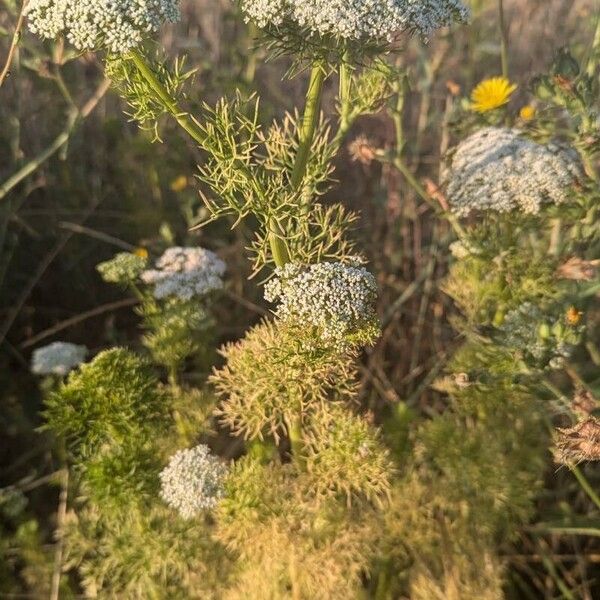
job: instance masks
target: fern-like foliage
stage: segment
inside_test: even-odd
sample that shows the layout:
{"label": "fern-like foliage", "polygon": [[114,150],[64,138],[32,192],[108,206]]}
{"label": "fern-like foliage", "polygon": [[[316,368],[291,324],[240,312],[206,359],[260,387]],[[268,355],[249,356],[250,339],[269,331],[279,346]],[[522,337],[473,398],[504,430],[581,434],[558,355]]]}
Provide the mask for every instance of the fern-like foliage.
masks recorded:
{"label": "fern-like foliage", "polygon": [[69,376],[68,380],[47,398],[44,414],[47,422],[45,427],[64,439],[70,452],[77,457],[90,457],[99,452],[105,444],[120,447],[125,447],[135,441],[144,440],[166,429],[168,421],[168,404],[158,387],[158,381],[149,362],[123,348],[115,348],[100,353],[89,363],[82,365],[80,369]]}
{"label": "fern-like foliage", "polygon": [[226,346],[220,351],[227,361],[225,366],[213,373],[211,381],[222,401],[218,411],[221,420],[236,433],[251,439],[269,434],[278,438],[284,430],[285,424],[298,413],[310,412],[332,399],[350,399],[355,391],[355,371],[347,355],[328,351],[312,351],[304,349],[292,333],[272,322],[266,321],[249,331],[241,341]]}

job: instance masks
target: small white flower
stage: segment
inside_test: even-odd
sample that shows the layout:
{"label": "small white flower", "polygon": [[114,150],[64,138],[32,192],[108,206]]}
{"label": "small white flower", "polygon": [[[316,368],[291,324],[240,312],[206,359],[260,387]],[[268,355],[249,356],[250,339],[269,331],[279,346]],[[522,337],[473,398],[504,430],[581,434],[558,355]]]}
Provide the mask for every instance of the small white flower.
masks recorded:
{"label": "small white flower", "polygon": [[450,24],[454,21],[465,21],[468,17],[468,10],[460,0],[241,0],[242,9],[248,19],[256,22],[259,27],[279,27],[286,24],[292,24],[301,29],[307,29],[313,34],[324,36],[332,36],[349,40],[390,40],[395,33],[403,31],[415,31],[426,37],[436,29]]}
{"label": "small white flower", "polygon": [[188,300],[195,296],[201,296],[223,287],[222,277],[226,269],[226,265],[217,255],[210,251],[199,247],[190,248],[178,247],[173,247],[166,250],[156,263],[156,269],[143,271],[141,278],[146,283],[155,285],[154,296],[158,299],[174,296],[184,300]]}
{"label": "small white flower", "polygon": [[275,271],[276,277],[265,285],[265,299],[271,302],[279,302],[275,314],[280,319],[309,330],[314,327],[323,340],[335,346],[343,347],[348,338],[361,329],[371,327],[377,322],[374,305],[377,293],[376,281],[372,274],[356,263],[348,264],[337,262],[325,262],[304,266],[292,262]]}
{"label": "small white flower", "polygon": [[577,154],[573,151],[552,143],[543,145],[522,137],[519,130],[505,128],[487,127],[478,131],[461,142],[456,148],[444,175],[447,186],[447,192],[452,212],[459,216],[466,216],[475,210],[483,211],[488,210],[504,213],[516,210],[531,214],[537,214],[544,203],[561,204],[567,200],[569,190],[581,175]]}
{"label": "small white flower", "polygon": [[145,38],[154,33],[166,22],[176,22],[179,18],[179,0],[30,0],[26,9],[30,30],[43,38],[52,39],[64,34],[69,42],[79,50],[96,50],[105,48],[113,53],[122,54],[140,45]]}
{"label": "small white flower", "polygon": [[190,449],[181,450],[172,456],[167,467],[160,473],[161,487],[160,496],[167,504],[178,511],[183,518],[188,519],[192,518],[203,510],[214,508],[220,499],[224,496],[223,481],[228,469],[217,457],[210,454],[208,446],[202,444]]}
{"label": "small white flower", "polygon": [[55,342],[41,348],[37,349],[33,352],[31,368],[32,373],[40,375],[46,375],[53,374],[63,376],[83,362],[88,351],[85,346],[62,342]]}

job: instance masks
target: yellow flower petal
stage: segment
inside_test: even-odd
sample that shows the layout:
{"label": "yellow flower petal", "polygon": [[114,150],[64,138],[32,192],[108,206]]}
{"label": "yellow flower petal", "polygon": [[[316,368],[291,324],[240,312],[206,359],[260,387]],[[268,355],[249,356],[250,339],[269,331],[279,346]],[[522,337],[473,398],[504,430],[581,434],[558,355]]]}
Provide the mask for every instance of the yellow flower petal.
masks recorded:
{"label": "yellow flower petal", "polygon": [[142,247],[139,247],[134,249],[133,254],[141,258],[147,259],[149,255],[147,249]]}
{"label": "yellow flower petal", "polygon": [[181,192],[187,187],[188,183],[188,178],[184,175],[180,175],[171,182],[170,187],[172,191],[177,192]]}
{"label": "yellow flower petal", "polygon": [[516,84],[512,84],[507,78],[501,77],[497,77],[484,80],[476,86],[471,95],[472,102],[471,107],[475,111],[483,113],[500,107],[507,103],[510,99],[510,97],[517,87]]}
{"label": "yellow flower petal", "polygon": [[583,313],[572,306],[568,310],[566,314],[567,321],[570,325],[574,326],[578,324],[581,320]]}
{"label": "yellow flower petal", "polygon": [[531,105],[524,105],[520,110],[519,115],[522,120],[526,121],[530,121],[535,117],[536,111],[535,107]]}

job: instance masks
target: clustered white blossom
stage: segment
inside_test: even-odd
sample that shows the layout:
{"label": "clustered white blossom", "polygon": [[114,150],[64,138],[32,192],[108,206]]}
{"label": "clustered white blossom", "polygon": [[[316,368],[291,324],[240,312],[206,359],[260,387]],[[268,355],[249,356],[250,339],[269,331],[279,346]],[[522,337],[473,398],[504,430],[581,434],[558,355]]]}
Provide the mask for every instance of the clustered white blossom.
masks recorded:
{"label": "clustered white blossom", "polygon": [[223,480],[227,472],[227,467],[216,457],[211,454],[208,446],[202,444],[190,449],[180,450],[172,456],[168,464],[160,474],[161,486],[160,497],[170,506],[178,511],[183,518],[188,519],[192,518],[203,510],[214,508],[219,500],[224,496]]}
{"label": "clustered white blossom", "polygon": [[140,45],[145,38],[154,33],[166,22],[176,22],[179,18],[179,0],[30,0],[26,8],[30,30],[43,38],[52,39],[64,34],[68,41],[79,50],[96,50],[105,48],[113,53],[122,54]]}
{"label": "clustered white blossom", "polygon": [[519,210],[529,214],[537,214],[544,203],[560,204],[567,201],[569,190],[581,175],[577,154],[572,150],[553,143],[543,145],[522,137],[518,129],[487,127],[478,131],[460,143],[456,148],[444,176],[447,186],[447,194],[452,212],[459,216],[466,216],[475,210],[481,211],[490,210],[502,213]]}
{"label": "clustered white blossom", "polygon": [[278,27],[290,23],[318,35],[329,35],[350,40],[390,40],[395,33],[406,30],[419,32],[422,36],[427,36],[436,29],[450,24],[454,21],[465,21],[468,17],[468,10],[460,0],[241,0],[241,5],[247,19],[255,22],[262,28],[269,26]]}
{"label": "clustered white blossom", "polygon": [[376,281],[373,275],[357,263],[323,262],[306,266],[295,263],[289,263],[275,271],[275,277],[265,285],[265,297],[268,302],[279,303],[275,312],[277,317],[309,331],[314,327],[322,339],[334,346],[343,347],[349,336],[363,328],[373,326],[377,321],[374,307],[377,293]]}
{"label": "clustered white blossom", "polygon": [[145,283],[155,285],[154,296],[158,299],[174,296],[184,300],[188,300],[195,296],[202,296],[214,290],[221,289],[223,285],[222,277],[226,269],[226,265],[217,255],[210,251],[199,247],[173,247],[166,250],[156,263],[156,269],[147,270],[142,273],[141,278]]}
{"label": "clustered white blossom", "polygon": [[145,269],[147,263],[147,259],[133,253],[123,252],[115,255],[111,260],[100,263],[96,267],[103,280],[109,283],[124,283],[131,282],[137,279]]}
{"label": "clustered white blossom", "polygon": [[55,342],[35,350],[32,356],[31,370],[33,374],[44,375],[49,375],[51,374],[63,376],[83,362],[88,351],[86,346],[63,342]]}

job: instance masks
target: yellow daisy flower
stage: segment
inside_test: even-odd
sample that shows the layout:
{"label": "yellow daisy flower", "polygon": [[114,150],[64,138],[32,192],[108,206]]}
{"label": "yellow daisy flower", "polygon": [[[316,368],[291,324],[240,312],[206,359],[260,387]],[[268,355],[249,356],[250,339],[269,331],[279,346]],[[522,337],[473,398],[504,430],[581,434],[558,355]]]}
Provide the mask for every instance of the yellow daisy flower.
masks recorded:
{"label": "yellow daisy flower", "polygon": [[149,254],[146,248],[140,247],[138,247],[133,250],[133,254],[141,258],[147,259],[149,255]]}
{"label": "yellow daisy flower", "polygon": [[520,118],[524,121],[530,121],[535,117],[536,111],[535,107],[531,105],[524,105],[520,110],[519,114]]}
{"label": "yellow daisy flower", "polygon": [[476,86],[471,95],[472,102],[471,107],[475,111],[483,113],[497,108],[507,103],[517,86],[504,77],[496,77],[484,80]]}

